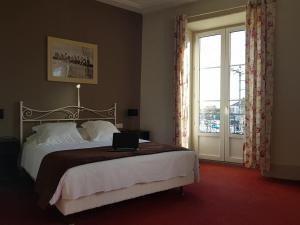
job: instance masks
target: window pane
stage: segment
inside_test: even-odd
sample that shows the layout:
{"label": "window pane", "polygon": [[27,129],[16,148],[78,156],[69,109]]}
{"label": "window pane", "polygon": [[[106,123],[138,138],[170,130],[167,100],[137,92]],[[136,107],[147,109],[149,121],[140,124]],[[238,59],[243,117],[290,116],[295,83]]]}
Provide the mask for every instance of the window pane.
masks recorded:
{"label": "window pane", "polygon": [[243,135],[244,133],[245,114],[245,103],[244,99],[240,101],[230,101],[229,124],[230,126],[230,133],[232,134],[236,134]]}
{"label": "window pane", "polygon": [[201,69],[200,72],[200,100],[220,100],[220,68],[213,68],[209,69]]}
{"label": "window pane", "polygon": [[244,100],[236,101],[230,101],[230,113],[237,114],[245,114],[245,100],[243,99]]}
{"label": "window pane", "polygon": [[219,133],[220,131],[220,101],[201,101],[200,104],[200,132],[209,133]]}
{"label": "window pane", "polygon": [[230,39],[231,47],[230,52],[231,50],[230,64],[233,65],[245,64],[245,31],[236,31],[238,32],[234,32],[230,33]]}
{"label": "window pane", "polygon": [[200,38],[200,68],[216,67],[220,67],[221,65],[221,35],[216,35],[212,36],[204,37]]}
{"label": "window pane", "polygon": [[231,45],[230,54],[230,95],[229,106],[230,104],[229,121],[230,133],[235,134],[244,135],[245,109],[245,31],[234,32],[230,33],[230,41]]}
{"label": "window pane", "polygon": [[245,65],[241,65],[239,66],[231,66],[230,69],[230,100],[239,100],[245,98]]}
{"label": "window pane", "polygon": [[215,112],[219,113],[220,111],[220,101],[216,100],[214,101],[200,101],[200,112],[203,113],[210,113],[214,112],[215,114]]}
{"label": "window pane", "polygon": [[221,59],[221,35],[214,35],[212,36],[200,38],[200,102],[200,132],[209,133],[220,133],[220,95]]}
{"label": "window pane", "polygon": [[245,66],[239,65],[241,66],[231,66],[230,77],[230,105],[229,119],[230,133],[232,134],[236,134],[243,135],[244,133],[245,111]]}

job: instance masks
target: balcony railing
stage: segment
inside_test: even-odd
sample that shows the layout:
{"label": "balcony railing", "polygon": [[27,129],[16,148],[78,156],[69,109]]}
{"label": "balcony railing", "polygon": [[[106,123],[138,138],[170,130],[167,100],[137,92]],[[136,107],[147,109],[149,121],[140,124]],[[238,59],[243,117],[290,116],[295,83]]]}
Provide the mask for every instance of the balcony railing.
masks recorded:
{"label": "balcony railing", "polygon": [[[220,114],[218,113],[200,113],[200,132],[205,133],[219,133],[220,131]],[[229,116],[229,126],[230,134],[244,135],[245,114],[235,113],[230,113]]]}

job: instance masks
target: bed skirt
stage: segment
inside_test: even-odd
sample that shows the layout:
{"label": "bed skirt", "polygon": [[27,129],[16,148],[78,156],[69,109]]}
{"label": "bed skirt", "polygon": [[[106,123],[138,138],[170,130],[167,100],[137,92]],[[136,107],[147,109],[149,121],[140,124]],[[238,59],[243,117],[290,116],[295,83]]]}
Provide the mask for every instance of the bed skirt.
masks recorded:
{"label": "bed skirt", "polygon": [[68,215],[76,213],[82,211],[95,208],[106,205],[126,200],[131,199],[149,194],[166,190],[191,184],[195,182],[195,176],[193,172],[190,175],[182,177],[178,177],[167,180],[148,183],[141,184],[137,184],[133,186],[127,188],[106,192],[97,193],[89,196],[80,198],[75,200],[71,200],[61,199],[55,204],[59,211],[64,215]]}

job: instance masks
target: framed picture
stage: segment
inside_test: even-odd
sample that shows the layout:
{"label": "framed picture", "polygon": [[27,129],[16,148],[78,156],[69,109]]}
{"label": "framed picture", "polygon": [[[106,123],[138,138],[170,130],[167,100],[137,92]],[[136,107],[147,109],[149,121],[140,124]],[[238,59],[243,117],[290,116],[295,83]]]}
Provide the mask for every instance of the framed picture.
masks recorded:
{"label": "framed picture", "polygon": [[69,40],[52,37],[48,36],[48,80],[51,81],[72,82],[77,83],[82,83],[97,84],[98,79],[97,66],[97,45]]}

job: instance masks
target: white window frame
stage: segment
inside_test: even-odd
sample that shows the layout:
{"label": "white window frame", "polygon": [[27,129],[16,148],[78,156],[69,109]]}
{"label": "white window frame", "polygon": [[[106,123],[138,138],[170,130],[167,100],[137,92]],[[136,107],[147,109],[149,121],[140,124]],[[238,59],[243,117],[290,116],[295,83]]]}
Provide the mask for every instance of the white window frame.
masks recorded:
{"label": "white window frame", "polygon": [[[240,25],[236,26],[232,26],[225,28],[226,34],[226,45],[228,42],[228,48],[226,48],[226,54],[225,58],[226,62],[226,67],[228,67],[226,72],[227,82],[226,80],[227,88],[227,94],[226,96],[229,101],[230,100],[230,67],[231,63],[230,61],[231,57],[230,53],[231,45],[230,37],[230,33],[235,32],[241,31],[245,31],[246,28],[245,25]],[[232,134],[230,132],[230,128],[228,118],[229,118],[227,115],[226,119],[225,124],[227,124],[227,132],[224,132],[230,135],[229,136],[230,138],[243,139],[244,137],[244,135]],[[229,102],[228,100],[226,106],[227,110],[227,113],[229,113],[230,107]]]}
{"label": "white window frame", "polygon": [[[191,84],[192,90],[192,105],[192,149],[199,149],[198,142],[198,135],[205,136],[218,137],[216,136],[225,137],[222,139],[220,144],[225,146],[225,148],[229,148],[229,144],[228,142],[229,138],[240,139],[244,139],[244,135],[230,134],[229,117],[228,115],[229,111],[230,83],[230,51],[231,47],[230,38],[230,33],[238,31],[245,30],[245,24],[237,24],[219,28],[213,29],[206,31],[198,31],[193,33],[193,45],[191,49],[192,51],[192,86]],[[200,76],[200,63],[199,38],[221,34],[221,87],[220,94],[221,92],[220,101],[220,133],[208,133],[200,132],[199,128],[200,98],[199,88]]]}
{"label": "white window frame", "polygon": [[[222,112],[221,110],[224,108],[222,104],[223,104],[222,98],[223,94],[222,85],[222,75],[224,72],[224,62],[223,60],[225,56],[225,48],[224,50],[225,44],[225,34],[224,29],[217,29],[215,30],[198,33],[196,33],[195,37],[195,41],[198,42],[197,45],[197,50],[195,47],[194,51],[197,52],[198,50],[197,57],[197,62],[194,62],[199,65],[197,65],[198,71],[197,70],[198,77],[197,82],[194,87],[194,88],[199,90],[197,90],[198,98],[198,103],[196,107],[198,107],[198,116],[199,118],[200,100],[200,91],[199,87],[200,81],[200,58],[199,43],[199,39],[204,37],[217,35],[221,35],[221,58],[220,63],[221,71],[220,78],[221,76],[220,86],[221,90],[220,91],[221,95],[220,98],[220,116],[224,114]],[[202,136],[218,136],[222,133],[223,133],[224,126],[224,122],[223,118],[220,117],[220,122],[221,120],[220,127],[220,132],[218,133],[207,133],[198,131],[197,132],[199,136],[200,132]]]}

